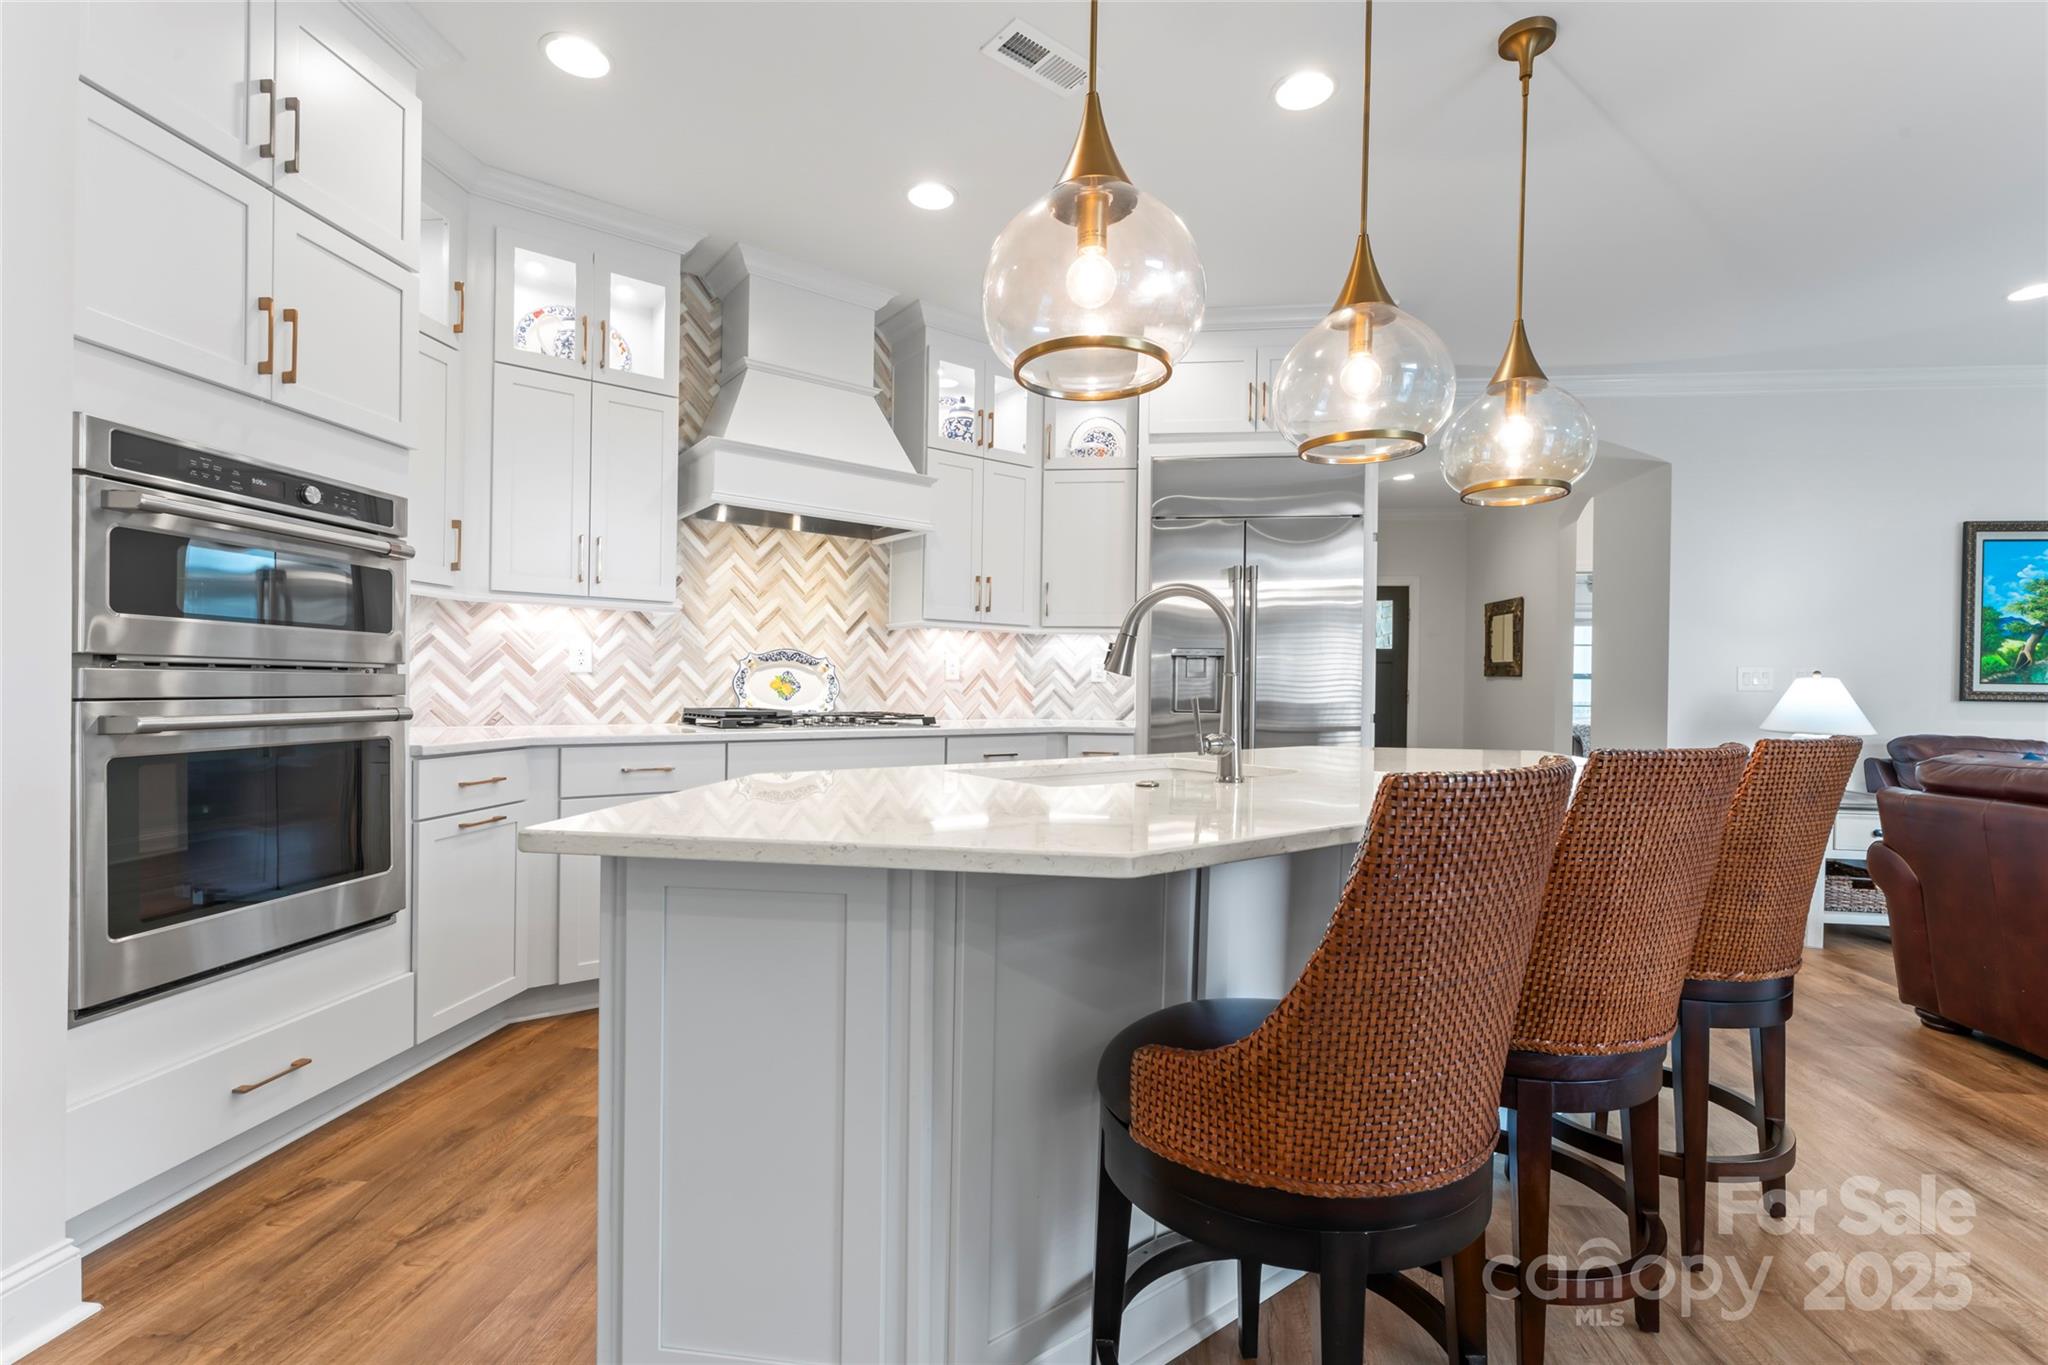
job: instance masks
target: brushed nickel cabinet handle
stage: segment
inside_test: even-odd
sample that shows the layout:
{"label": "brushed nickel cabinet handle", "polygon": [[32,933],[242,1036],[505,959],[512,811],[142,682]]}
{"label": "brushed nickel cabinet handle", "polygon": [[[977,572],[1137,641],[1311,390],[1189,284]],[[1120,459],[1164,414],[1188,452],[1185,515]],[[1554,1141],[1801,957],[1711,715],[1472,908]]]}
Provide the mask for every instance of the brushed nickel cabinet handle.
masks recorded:
{"label": "brushed nickel cabinet handle", "polygon": [[619,770],[621,774],[650,773],[671,773],[675,771],[674,765],[650,765],[646,766],[622,766]]}
{"label": "brushed nickel cabinet handle", "polygon": [[300,327],[300,314],[296,308],[284,308],[279,311],[279,319],[291,327],[290,361],[288,367],[279,376],[280,383],[293,384],[298,382]]}
{"label": "brushed nickel cabinet handle", "polygon": [[585,581],[585,555],[586,537],[583,533],[577,536],[576,559],[576,582],[581,583]]}
{"label": "brushed nickel cabinet handle", "polygon": [[450,572],[457,572],[461,570],[463,549],[463,522],[459,518],[450,520],[450,526],[455,534],[455,551],[448,566]]}
{"label": "brushed nickel cabinet handle", "polygon": [[466,292],[465,283],[460,280],[452,281],[452,287],[458,306],[458,315],[450,330],[454,333],[459,334],[464,332],[466,321]]}
{"label": "brushed nickel cabinet handle", "polygon": [[276,320],[274,300],[271,296],[261,296],[257,301],[256,307],[265,314],[266,347],[265,356],[257,365],[257,373],[261,375],[273,374],[275,358],[275,330]]}
{"label": "brushed nickel cabinet handle", "polygon": [[508,817],[502,813],[481,820],[466,822],[459,822],[457,828],[464,831],[496,824],[505,821]]}
{"label": "brushed nickel cabinet handle", "polygon": [[293,1060],[284,1068],[255,1082],[232,1086],[231,1093],[237,1095],[248,1094],[279,1079],[311,1064],[312,1060],[309,1056]]}
{"label": "brushed nickel cabinet handle", "polygon": [[505,774],[481,779],[458,780],[456,784],[458,789],[466,789],[501,784],[509,779]]}
{"label": "brushed nickel cabinet handle", "polygon": [[300,98],[296,96],[287,96],[282,102],[285,110],[293,115],[294,127],[294,153],[292,157],[282,162],[282,170],[286,173],[301,173],[303,156],[303,110]]}
{"label": "brushed nickel cabinet handle", "polygon": [[271,78],[262,78],[259,82],[259,92],[266,96],[267,110],[266,137],[259,147],[259,156],[268,159],[275,158],[275,151],[277,116],[277,97],[275,80]]}

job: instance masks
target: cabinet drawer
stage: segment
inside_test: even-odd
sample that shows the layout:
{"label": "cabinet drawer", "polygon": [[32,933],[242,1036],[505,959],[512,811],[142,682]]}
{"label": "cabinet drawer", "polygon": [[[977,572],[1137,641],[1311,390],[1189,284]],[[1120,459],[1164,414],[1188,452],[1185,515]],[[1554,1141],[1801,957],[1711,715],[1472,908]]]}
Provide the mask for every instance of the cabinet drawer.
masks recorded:
{"label": "cabinet drawer", "polygon": [[413,976],[407,973],[72,1106],[66,1114],[67,1172],[66,1213],[77,1215],[168,1170],[407,1049],[413,1042]]}
{"label": "cabinet drawer", "polygon": [[1837,814],[1831,848],[1836,851],[1862,856],[1882,834],[1877,811]]}
{"label": "cabinet drawer", "polygon": [[969,764],[1018,760],[1041,760],[1067,757],[1064,735],[1044,733],[1014,733],[950,738],[946,740],[946,763],[951,764]]}
{"label": "cabinet drawer", "polygon": [[509,750],[421,759],[416,762],[417,782],[413,819],[424,820],[523,801],[528,793],[528,754],[522,750]]}
{"label": "cabinet drawer", "polygon": [[727,746],[727,777],[739,777],[766,772],[831,770],[882,767],[938,765],[946,762],[946,741],[937,736],[841,740],[770,740],[739,742]]}
{"label": "cabinet drawer", "polygon": [[561,795],[565,798],[665,793],[724,780],[725,774],[725,745],[714,743],[681,743],[590,746],[565,746],[560,752]]}
{"label": "cabinet drawer", "polygon": [[1131,734],[1076,734],[1066,738],[1066,757],[1129,756],[1135,754],[1135,737]]}

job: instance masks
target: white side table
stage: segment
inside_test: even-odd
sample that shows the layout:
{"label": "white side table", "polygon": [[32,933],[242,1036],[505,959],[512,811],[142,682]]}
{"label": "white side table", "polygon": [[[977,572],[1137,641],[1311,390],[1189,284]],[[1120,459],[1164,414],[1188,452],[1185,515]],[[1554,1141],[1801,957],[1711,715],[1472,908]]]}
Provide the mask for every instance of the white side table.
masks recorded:
{"label": "white side table", "polygon": [[1825,925],[1834,924],[1887,927],[1888,917],[1883,911],[1829,910],[1825,905],[1827,862],[1840,862],[1867,866],[1867,850],[1881,835],[1875,796],[1867,792],[1849,791],[1842,798],[1812,895],[1804,945],[1810,950],[1823,947]]}

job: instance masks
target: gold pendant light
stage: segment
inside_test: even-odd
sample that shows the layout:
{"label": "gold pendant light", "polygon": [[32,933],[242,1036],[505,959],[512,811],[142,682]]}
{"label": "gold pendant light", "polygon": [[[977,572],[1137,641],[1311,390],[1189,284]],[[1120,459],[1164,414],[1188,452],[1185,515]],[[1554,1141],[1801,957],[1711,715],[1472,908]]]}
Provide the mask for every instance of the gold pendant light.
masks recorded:
{"label": "gold pendant light", "polygon": [[1275,421],[1303,459],[1319,463],[1356,464],[1384,462],[1418,454],[1450,415],[1455,399],[1455,368],[1449,352],[1431,328],[1395,305],[1374,263],[1367,228],[1369,177],[1373,4],[1366,0],[1359,230],[1351,266],[1331,312],[1291,348],[1278,373],[1274,399]]}
{"label": "gold pendant light", "polygon": [[983,318],[990,343],[1022,387],[1056,399],[1103,400],[1134,396],[1163,385],[1199,329],[1205,307],[1205,279],[1190,233],[1172,209],[1132,185],[1110,142],[1096,86],[1098,0],[1090,0],[1089,83],[1082,124],[1066,169],[1053,189],[1014,218],[993,243],[984,279]]}
{"label": "gold pendant light", "polygon": [[1467,504],[1494,507],[1527,506],[1566,497],[1594,462],[1598,441],[1590,414],[1573,396],[1549,380],[1534,357],[1523,322],[1530,82],[1536,56],[1554,44],[1558,27],[1552,18],[1537,16],[1517,22],[1502,32],[1497,43],[1499,56],[1518,65],[1521,85],[1521,173],[1518,212],[1515,317],[1507,349],[1484,394],[1458,414],[1443,438],[1444,478]]}

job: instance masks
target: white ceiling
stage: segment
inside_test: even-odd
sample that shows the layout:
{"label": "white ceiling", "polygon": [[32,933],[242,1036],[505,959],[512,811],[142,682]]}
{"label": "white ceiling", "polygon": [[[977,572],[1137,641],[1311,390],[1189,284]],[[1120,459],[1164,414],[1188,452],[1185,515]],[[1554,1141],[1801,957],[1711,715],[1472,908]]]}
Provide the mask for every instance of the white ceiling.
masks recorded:
{"label": "white ceiling", "polygon": [[[2048,303],[2006,304],[2011,289],[2048,276],[2048,6],[1944,3],[1560,3],[1560,45],[1538,63],[1533,106],[1528,324],[1539,355],[1554,372],[2048,363]],[[1087,9],[1081,3],[541,3],[424,3],[416,6],[463,56],[421,76],[428,118],[481,161],[661,217],[723,241],[744,239],[971,315],[989,242],[1009,216],[1045,189],[1065,160],[1081,107],[996,66],[976,49],[1013,16],[1085,51]],[[1132,177],[1183,215],[1202,253],[1212,306],[1320,304],[1336,291],[1355,231],[1359,4],[1111,0],[1102,11],[1102,88],[1110,129]],[[1372,231],[1379,264],[1402,303],[1437,327],[1463,368],[1491,370],[1511,319],[1517,87],[1492,44],[1523,5],[1408,2],[1378,7]],[[579,81],[547,65],[536,42],[553,29],[587,34],[612,56],[609,78]],[[1282,114],[1268,95],[1282,73],[1319,64],[1338,78],[1337,97],[1307,114]],[[906,186],[928,176],[957,187],[957,207],[934,215],[907,205]]]}

